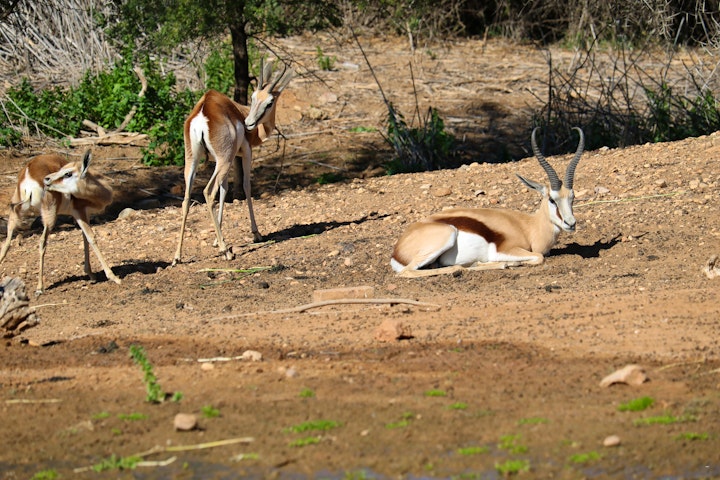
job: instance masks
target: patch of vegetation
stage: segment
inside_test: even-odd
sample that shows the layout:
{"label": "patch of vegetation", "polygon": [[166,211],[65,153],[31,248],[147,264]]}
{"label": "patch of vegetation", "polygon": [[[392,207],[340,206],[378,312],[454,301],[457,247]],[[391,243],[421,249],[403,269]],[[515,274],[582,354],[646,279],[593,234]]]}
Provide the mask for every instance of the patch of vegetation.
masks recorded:
{"label": "patch of vegetation", "polygon": [[468,456],[482,454],[486,453],[489,451],[488,447],[472,446],[474,447],[465,447],[457,449],[457,453],[464,456]]}
{"label": "patch of vegetation", "polygon": [[100,462],[92,466],[92,469],[97,473],[110,470],[131,470],[135,469],[138,463],[142,461],[142,458],[137,456],[119,457],[114,454],[112,454],[109,458],[101,460]]}
{"label": "patch of vegetation", "polygon": [[675,437],[676,440],[701,441],[709,439],[709,434],[705,433],[686,432],[681,434],[680,434]]}
{"label": "patch of vegetation", "polygon": [[540,417],[528,417],[530,418],[525,418],[521,419],[518,421],[518,425],[529,425],[546,424],[548,423],[548,419]]}
{"label": "patch of vegetation", "polygon": [[334,70],[335,65],[337,58],[333,56],[331,57],[324,54],[320,46],[316,47],[316,58],[318,65],[321,70],[328,71]]}
{"label": "patch of vegetation", "polygon": [[[0,144],[17,145],[21,140],[23,134],[34,135],[38,134],[60,139],[79,136],[83,120],[89,120],[110,131],[120,127],[131,110],[135,110],[134,115],[124,127],[124,131],[146,133],[150,136],[149,146],[143,150],[143,161],[150,165],[173,164],[181,165],[184,161],[182,134],[184,119],[199,96],[188,90],[177,90],[174,73],[165,71],[159,62],[149,57],[138,58],[129,50],[107,71],[95,73],[89,70],[76,88],[50,87],[36,92],[27,77],[18,85],[7,90],[4,114],[0,119]],[[138,64],[147,82],[147,92],[140,98],[141,84],[133,66]]]}
{"label": "patch of vegetation", "polygon": [[447,394],[444,390],[436,389],[432,389],[424,392],[424,396],[429,397],[443,397],[447,396]]}
{"label": "patch of vegetation", "polygon": [[311,445],[320,444],[320,437],[303,437],[305,438],[298,439],[290,442],[289,447],[303,447]]}
{"label": "patch of vegetation", "polygon": [[642,411],[650,407],[654,404],[654,399],[648,396],[644,396],[636,399],[631,400],[618,406],[617,410],[623,412],[628,411]]}
{"label": "patch of vegetation", "polygon": [[347,130],[351,133],[373,133],[378,131],[375,127],[355,126],[357,127],[352,127]]}
{"label": "patch of vegetation", "polygon": [[495,463],[495,468],[501,475],[506,476],[517,474],[522,472],[526,472],[530,470],[530,465],[529,461],[525,460],[507,460],[507,461],[500,463],[499,462]]}
{"label": "patch of vegetation", "polygon": [[302,398],[311,398],[315,397],[315,392],[311,389],[307,388],[303,388],[300,393],[299,396]]}
{"label": "patch of vegetation", "polygon": [[387,429],[395,429],[404,428],[410,425],[410,421],[415,417],[415,414],[411,412],[404,412],[401,419],[399,421],[386,424],[385,427]]}
{"label": "patch of vegetation", "polygon": [[667,414],[663,415],[643,418],[634,420],[633,423],[635,426],[650,425],[658,425],[656,424],[665,425],[679,423],[693,422],[697,420],[694,416],[690,415],[678,416]]}
{"label": "patch of vegetation", "polygon": [[134,412],[136,413],[124,414],[118,414],[118,418],[121,420],[126,421],[137,421],[144,420],[148,418],[147,415],[143,414],[144,413]]}
{"label": "patch of vegetation", "polygon": [[500,441],[498,445],[498,448],[506,450],[510,453],[515,454],[520,454],[528,452],[528,447],[520,444],[518,442],[520,435],[505,435],[500,437]]}
{"label": "patch of vegetation", "polygon": [[100,412],[93,415],[91,417],[92,420],[100,420],[105,419],[110,417],[110,413],[105,411],[101,412]]}
{"label": "patch of vegetation", "polygon": [[147,395],[146,396],[146,401],[153,403],[160,403],[164,401],[166,396],[158,382],[157,378],[153,372],[153,366],[147,358],[143,346],[131,345],[129,349],[131,357],[136,364],[140,366],[143,372],[143,382],[145,383]]}
{"label": "patch of vegetation", "polygon": [[31,478],[31,480],[54,480],[60,477],[59,473],[53,469],[46,469],[48,470],[43,470],[34,474]]}
{"label": "patch of vegetation", "polygon": [[316,184],[323,185],[340,182],[345,179],[342,173],[334,172],[326,172],[321,174],[320,174],[316,181]]}
{"label": "patch of vegetation", "polygon": [[329,420],[317,420],[311,421],[304,422],[300,424],[289,427],[285,429],[286,432],[299,433],[310,431],[325,431],[340,427],[342,425],[338,422]]}
{"label": "patch of vegetation", "polygon": [[447,407],[448,409],[453,410],[465,410],[469,407],[466,403],[462,402],[455,402]]}
{"label": "patch of vegetation", "polygon": [[445,130],[444,122],[437,109],[430,107],[424,117],[420,119],[420,125],[415,127],[408,125],[403,116],[388,102],[387,132],[385,139],[394,151],[394,157],[386,166],[386,170],[389,175],[400,173],[407,173],[429,171],[455,166],[455,138]]}
{"label": "patch of vegetation", "polygon": [[201,412],[204,418],[216,418],[220,416],[220,410],[216,408],[211,405],[206,405],[201,408]]}
{"label": "patch of vegetation", "polygon": [[594,461],[596,461],[602,458],[600,454],[594,450],[590,452],[574,454],[569,457],[569,462],[575,464],[585,464]]}

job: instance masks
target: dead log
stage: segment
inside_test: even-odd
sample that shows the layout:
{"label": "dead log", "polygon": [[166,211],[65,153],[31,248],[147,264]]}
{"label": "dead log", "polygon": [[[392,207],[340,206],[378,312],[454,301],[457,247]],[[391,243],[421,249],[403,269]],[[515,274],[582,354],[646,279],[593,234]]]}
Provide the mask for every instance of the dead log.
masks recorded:
{"label": "dead log", "polygon": [[29,299],[26,293],[24,282],[20,278],[14,277],[5,277],[0,284],[0,294],[2,295],[0,299],[0,333],[3,338],[10,338],[15,336],[27,329],[37,325],[40,322],[33,308],[29,306]]}

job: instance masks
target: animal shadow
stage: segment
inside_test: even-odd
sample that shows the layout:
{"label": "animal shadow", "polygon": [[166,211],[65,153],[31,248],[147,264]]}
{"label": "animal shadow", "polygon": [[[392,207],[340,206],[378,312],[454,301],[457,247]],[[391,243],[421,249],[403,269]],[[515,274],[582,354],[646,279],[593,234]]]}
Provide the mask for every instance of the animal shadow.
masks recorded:
{"label": "animal shadow", "polygon": [[620,242],[621,235],[618,235],[607,241],[599,240],[591,245],[582,245],[575,242],[568,244],[564,247],[551,250],[550,255],[577,255],[585,259],[594,258],[599,258],[601,251],[610,249]]}

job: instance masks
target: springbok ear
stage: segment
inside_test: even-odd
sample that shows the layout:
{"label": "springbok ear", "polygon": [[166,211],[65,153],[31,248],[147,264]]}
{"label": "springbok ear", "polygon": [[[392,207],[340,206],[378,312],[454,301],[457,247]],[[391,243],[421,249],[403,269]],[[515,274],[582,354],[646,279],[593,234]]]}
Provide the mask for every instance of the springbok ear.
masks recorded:
{"label": "springbok ear", "polygon": [[545,186],[539,183],[532,180],[527,179],[522,176],[518,174],[516,174],[517,176],[526,186],[539,192],[543,195],[545,194],[546,188]]}
{"label": "springbok ear", "polygon": [[82,167],[80,175],[81,179],[82,178],[84,177],[86,173],[92,158],[91,150],[87,150],[84,154],[82,161]]}

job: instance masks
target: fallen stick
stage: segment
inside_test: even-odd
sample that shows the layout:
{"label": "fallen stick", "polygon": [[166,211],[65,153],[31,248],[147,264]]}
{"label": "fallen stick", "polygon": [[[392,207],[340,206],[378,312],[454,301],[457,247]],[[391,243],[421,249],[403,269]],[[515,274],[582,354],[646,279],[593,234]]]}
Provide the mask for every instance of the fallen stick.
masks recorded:
{"label": "fallen stick", "polygon": [[212,320],[224,320],[248,316],[258,315],[277,314],[298,313],[315,308],[332,305],[351,304],[407,304],[417,306],[439,309],[440,305],[416,301],[411,299],[393,298],[359,298],[355,299],[349,298],[347,299],[339,299],[314,302],[291,308],[267,311],[262,311],[217,317]]}

